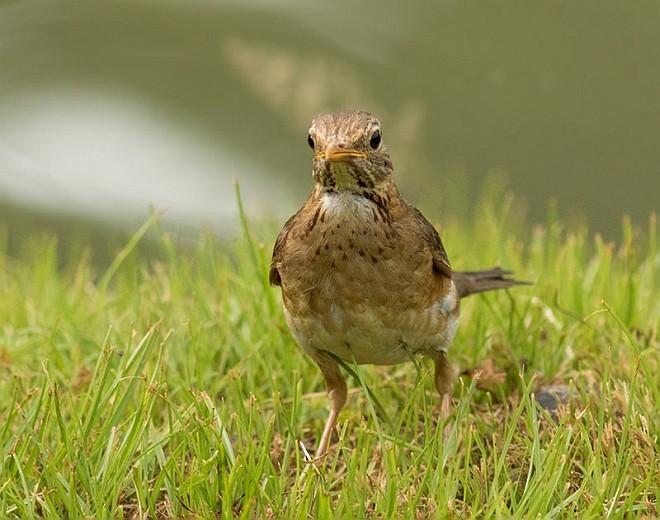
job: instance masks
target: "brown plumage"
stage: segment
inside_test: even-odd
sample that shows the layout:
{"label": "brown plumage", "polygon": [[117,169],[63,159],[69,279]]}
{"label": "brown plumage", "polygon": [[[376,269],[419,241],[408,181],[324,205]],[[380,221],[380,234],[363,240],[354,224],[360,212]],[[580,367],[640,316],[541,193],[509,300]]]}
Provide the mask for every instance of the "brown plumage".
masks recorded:
{"label": "brown plumage", "polygon": [[331,411],[317,450],[317,458],[325,454],[338,414],[346,400],[347,388],[335,356],[350,363],[388,365],[408,361],[411,354],[422,353],[435,362],[435,384],[442,397],[442,415],[447,415],[453,385],[453,373],[445,355],[458,329],[459,298],[478,292],[508,287],[521,283],[504,277],[511,273],[498,268],[476,272],[453,271],[438,233],[421,212],[401,197],[392,177],[392,165],[388,151],[382,140],[379,120],[363,111],[343,111],[319,116],[312,123],[307,141],[314,151],[313,168],[314,188],[304,206],[286,222],[275,243],[269,275],[271,285],[281,286],[286,320],[297,344],[317,363],[323,374],[331,404]]}

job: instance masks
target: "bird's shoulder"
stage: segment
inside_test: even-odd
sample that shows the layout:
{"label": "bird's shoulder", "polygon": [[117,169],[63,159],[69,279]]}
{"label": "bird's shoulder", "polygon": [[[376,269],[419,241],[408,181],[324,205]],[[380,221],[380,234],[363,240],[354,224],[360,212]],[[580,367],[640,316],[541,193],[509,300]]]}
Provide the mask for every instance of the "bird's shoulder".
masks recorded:
{"label": "bird's shoulder", "polygon": [[452,269],[445,249],[439,234],[437,230],[423,214],[422,212],[413,205],[402,198],[401,203],[402,212],[408,215],[408,221],[412,223],[420,240],[424,245],[424,249],[431,255],[434,269],[438,274],[448,277],[452,277]]}
{"label": "bird's shoulder", "polygon": [[276,239],[273,249],[269,271],[269,281],[272,286],[281,286],[281,277],[279,271],[279,267],[286,252],[286,248],[294,229],[304,224],[307,219],[310,212],[310,208],[315,204],[315,198],[313,192],[303,206],[287,220]]}

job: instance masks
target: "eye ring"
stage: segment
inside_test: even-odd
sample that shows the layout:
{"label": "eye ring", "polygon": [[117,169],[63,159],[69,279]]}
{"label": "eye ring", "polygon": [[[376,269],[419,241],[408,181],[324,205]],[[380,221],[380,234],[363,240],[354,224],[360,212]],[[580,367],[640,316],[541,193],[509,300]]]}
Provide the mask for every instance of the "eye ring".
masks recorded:
{"label": "eye ring", "polygon": [[307,139],[307,143],[312,150],[315,148],[315,142],[311,135],[312,134],[308,134]]}
{"label": "eye ring", "polygon": [[373,133],[370,139],[369,143],[371,148],[375,150],[376,149],[380,146],[382,139],[381,133],[379,129],[376,129]]}

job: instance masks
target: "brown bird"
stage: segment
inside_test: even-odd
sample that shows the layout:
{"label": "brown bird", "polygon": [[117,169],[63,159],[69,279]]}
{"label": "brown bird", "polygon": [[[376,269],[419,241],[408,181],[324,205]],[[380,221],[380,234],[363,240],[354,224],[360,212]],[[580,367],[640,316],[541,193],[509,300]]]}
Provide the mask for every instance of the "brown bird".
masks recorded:
{"label": "brown bird", "polygon": [[510,272],[497,268],[475,272],[453,271],[438,233],[420,211],[402,198],[394,182],[390,155],[383,141],[380,121],[367,112],[350,110],[322,115],[312,122],[307,141],[314,152],[313,169],[314,188],[303,207],[288,220],[276,240],[269,275],[271,286],[281,286],[286,320],[294,339],[319,367],[324,377],[330,402],[330,413],[316,452],[317,459],[325,454],[340,411],[346,402],[347,386],[335,358],[360,364],[392,365],[410,360],[411,353],[420,353],[431,358],[435,365],[435,385],[442,398],[441,414],[447,418],[453,386],[453,373],[446,354],[458,328],[460,298],[474,293],[509,287],[523,282],[505,278]]}

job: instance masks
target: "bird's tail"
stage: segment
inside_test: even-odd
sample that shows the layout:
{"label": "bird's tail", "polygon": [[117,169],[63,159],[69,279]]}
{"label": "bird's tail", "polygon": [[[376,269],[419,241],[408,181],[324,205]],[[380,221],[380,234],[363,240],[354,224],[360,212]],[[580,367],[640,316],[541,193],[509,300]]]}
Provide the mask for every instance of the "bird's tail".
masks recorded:
{"label": "bird's tail", "polygon": [[457,289],[458,293],[461,298],[477,293],[493,290],[502,289],[517,285],[528,285],[530,282],[516,280],[506,277],[512,274],[512,271],[504,270],[498,267],[482,271],[453,271],[453,279]]}

